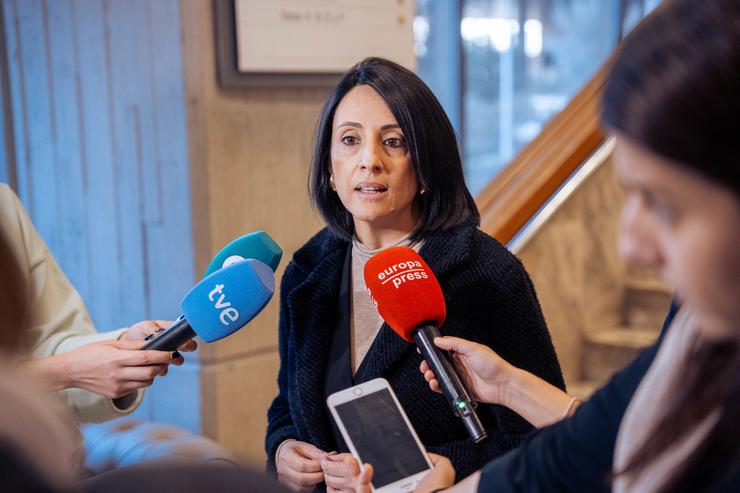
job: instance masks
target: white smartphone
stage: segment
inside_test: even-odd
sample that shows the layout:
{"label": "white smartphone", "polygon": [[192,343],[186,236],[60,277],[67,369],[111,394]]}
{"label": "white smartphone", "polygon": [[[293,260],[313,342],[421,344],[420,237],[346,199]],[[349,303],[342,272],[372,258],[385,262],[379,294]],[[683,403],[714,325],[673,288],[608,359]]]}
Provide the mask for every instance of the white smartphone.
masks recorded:
{"label": "white smartphone", "polygon": [[413,491],[432,466],[427,453],[386,379],[378,378],[335,393],[328,397],[327,404],[338,427],[349,449],[361,465],[367,463],[371,464],[374,470],[372,482],[373,491],[380,493],[400,493]]}

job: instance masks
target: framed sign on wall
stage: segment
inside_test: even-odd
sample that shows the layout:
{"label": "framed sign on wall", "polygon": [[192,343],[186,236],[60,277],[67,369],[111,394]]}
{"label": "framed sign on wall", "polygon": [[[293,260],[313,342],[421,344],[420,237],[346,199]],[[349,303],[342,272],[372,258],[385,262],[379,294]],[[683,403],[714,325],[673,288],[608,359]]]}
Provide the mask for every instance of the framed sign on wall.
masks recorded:
{"label": "framed sign on wall", "polygon": [[333,84],[339,75],[363,57],[378,56],[393,60],[413,70],[416,62],[413,49],[414,0],[214,0],[217,57],[220,83],[228,87],[261,86],[321,86]]}

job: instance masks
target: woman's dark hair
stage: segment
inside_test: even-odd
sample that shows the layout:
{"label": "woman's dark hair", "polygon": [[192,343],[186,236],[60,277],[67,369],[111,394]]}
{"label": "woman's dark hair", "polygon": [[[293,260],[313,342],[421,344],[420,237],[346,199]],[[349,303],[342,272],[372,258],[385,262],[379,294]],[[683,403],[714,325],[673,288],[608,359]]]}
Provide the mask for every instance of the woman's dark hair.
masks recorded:
{"label": "woman's dark hair", "polygon": [[[739,194],[740,133],[740,3],[736,0],[671,0],[662,5],[628,36],[621,47],[605,86],[602,117],[605,126],[617,131],[642,146]],[[682,377],[653,433],[644,440],[620,474],[640,474],[650,463],[685,437],[713,412],[720,414],[717,422],[685,461],[673,471],[661,487],[661,491],[723,491],[730,474],[737,474],[740,461],[740,378],[740,344],[735,340],[698,342],[682,370]]]}
{"label": "woman's dark hair", "polygon": [[740,161],[740,140],[738,133],[740,114],[740,3],[736,0],[672,0],[660,6],[626,37],[606,82],[602,103],[602,119],[606,127],[618,131],[644,147],[714,180],[740,194],[740,186],[738,169]]}
{"label": "woman's dark hair", "polygon": [[343,75],[323,107],[316,128],[309,177],[309,193],[312,201],[334,235],[344,239],[351,239],[354,229],[352,217],[330,186],[332,126],[337,106],[349,91],[359,85],[368,85],[383,99],[396,119],[406,139],[412,164],[419,186],[427,189],[427,193],[417,196],[421,219],[411,239],[418,239],[437,229],[448,229],[468,221],[480,222],[476,205],[465,184],[460,156],[454,130],[438,100],[418,76],[396,63],[380,58],[367,58],[355,65]]}

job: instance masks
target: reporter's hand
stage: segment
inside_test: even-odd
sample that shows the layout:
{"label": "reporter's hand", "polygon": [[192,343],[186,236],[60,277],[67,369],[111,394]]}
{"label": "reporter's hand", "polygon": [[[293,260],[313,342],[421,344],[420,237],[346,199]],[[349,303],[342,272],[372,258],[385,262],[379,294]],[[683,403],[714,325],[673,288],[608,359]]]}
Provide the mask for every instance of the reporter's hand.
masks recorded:
{"label": "reporter's hand", "polygon": [[311,492],[316,485],[324,481],[324,475],[321,465],[321,459],[327,453],[308,443],[299,441],[291,441],[281,446],[277,460],[277,473],[280,482],[297,492]]}
{"label": "reporter's hand", "polygon": [[[132,325],[126,332],[122,334],[119,340],[142,340],[151,335],[161,333],[172,325],[173,321],[161,320],[145,320]],[[189,352],[195,351],[197,348],[197,343],[193,340],[188,341],[178,348],[178,351]]]}
{"label": "reporter's hand", "polygon": [[[436,454],[428,453],[433,466],[414,491],[417,493],[426,493],[434,491],[441,488],[449,488],[454,484],[455,476],[455,471],[450,461],[445,457]],[[373,469],[371,464],[364,464],[360,472],[355,478],[354,484],[356,493],[372,493],[371,483],[373,475]]]}
{"label": "reporter's hand", "polygon": [[62,359],[58,371],[63,371],[66,381],[66,388],[75,387],[82,388],[112,398],[122,397],[137,389],[151,386],[155,377],[166,375],[170,364],[180,365],[184,362],[181,356],[173,358],[173,352],[139,349],[144,345],[144,341],[121,340],[87,344],[76,349],[53,357]]}
{"label": "reporter's hand", "polygon": [[323,471],[328,493],[336,493],[341,492],[354,493],[355,490],[354,485],[356,479],[360,472],[359,465],[353,456],[347,452],[340,454],[328,454],[324,455],[321,461],[321,467]]}
{"label": "reporter's hand", "polygon": [[433,466],[431,470],[421,481],[414,491],[417,493],[428,493],[436,490],[453,486],[455,479],[455,471],[449,459],[440,455],[428,453]]}
{"label": "reporter's hand", "polygon": [[[505,404],[507,386],[516,368],[508,363],[487,346],[460,338],[447,336],[434,338],[434,342],[437,347],[451,352],[459,373],[471,395],[475,401],[498,404]],[[436,392],[442,392],[439,383],[426,361],[421,361],[420,370],[432,390]]]}
{"label": "reporter's hand", "polygon": [[[538,428],[551,424],[572,413],[578,402],[562,390],[530,372],[515,367],[507,362],[488,347],[477,343],[454,337],[438,337],[433,341],[439,348],[452,351],[452,355],[459,373],[474,399],[480,402],[499,404],[511,409]],[[433,391],[440,392],[439,383],[425,361],[420,364],[420,369]]]}

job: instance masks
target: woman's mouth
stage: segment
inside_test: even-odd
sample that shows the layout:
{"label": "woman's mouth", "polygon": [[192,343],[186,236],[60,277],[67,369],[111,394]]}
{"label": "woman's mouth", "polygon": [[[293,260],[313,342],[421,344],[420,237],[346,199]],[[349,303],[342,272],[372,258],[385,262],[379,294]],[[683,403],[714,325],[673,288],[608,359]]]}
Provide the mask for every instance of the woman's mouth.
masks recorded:
{"label": "woman's mouth", "polygon": [[375,183],[360,183],[355,187],[355,191],[358,191],[364,194],[368,194],[375,195],[380,194],[387,191],[387,187],[381,184]]}

